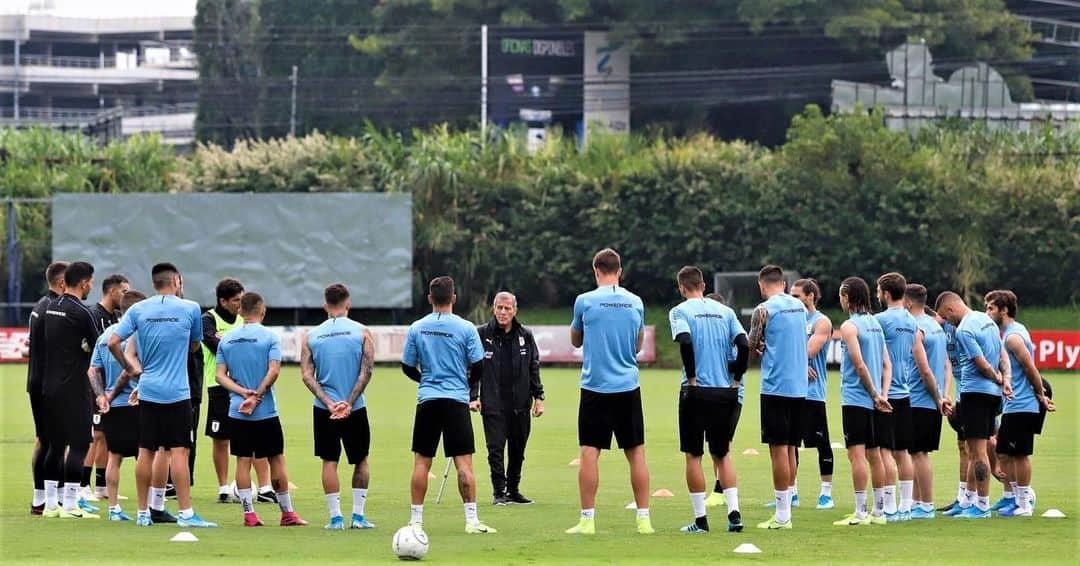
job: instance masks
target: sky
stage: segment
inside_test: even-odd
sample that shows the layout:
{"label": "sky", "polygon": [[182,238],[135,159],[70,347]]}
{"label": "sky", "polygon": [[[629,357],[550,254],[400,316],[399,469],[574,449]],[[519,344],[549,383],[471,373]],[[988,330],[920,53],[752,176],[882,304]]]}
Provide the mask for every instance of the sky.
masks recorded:
{"label": "sky", "polygon": [[60,16],[83,17],[113,17],[180,16],[194,16],[196,0],[0,0],[0,14],[27,13],[29,6],[39,6],[43,4],[51,4],[54,8],[47,13]]}

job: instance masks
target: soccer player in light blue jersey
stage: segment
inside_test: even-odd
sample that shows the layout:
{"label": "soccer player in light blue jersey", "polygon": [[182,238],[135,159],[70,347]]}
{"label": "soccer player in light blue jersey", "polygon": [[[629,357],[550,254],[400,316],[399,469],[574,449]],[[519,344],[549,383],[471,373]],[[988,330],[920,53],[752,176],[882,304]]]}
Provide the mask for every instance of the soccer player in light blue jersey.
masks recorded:
{"label": "soccer player in light blue jersey", "polygon": [[582,348],[581,388],[578,419],[578,435],[580,450],[580,463],[578,478],[581,513],[579,523],[567,530],[566,534],[595,534],[595,501],[599,478],[598,463],[601,451],[610,449],[612,434],[629,462],[631,483],[637,511],[637,529],[640,534],[654,533],[649,512],[649,474],[645,451],[645,432],[636,355],[640,351],[644,338],[644,307],[640,298],[619,285],[622,273],[621,258],[614,250],[608,248],[595,253],[592,264],[597,289],[578,295],[575,301],[570,336],[572,345]]}
{"label": "soccer player in light blue jersey", "polygon": [[936,514],[933,502],[933,477],[930,454],[939,448],[942,419],[942,415],[951,410],[952,402],[947,396],[952,384],[951,368],[947,354],[947,340],[945,332],[937,321],[926,312],[927,289],[920,284],[908,284],[905,289],[904,306],[917,322],[919,330],[916,335],[916,342],[922,345],[922,349],[914,352],[914,367],[909,369],[908,381],[910,385],[912,413],[912,441],[909,448],[915,472],[914,505],[911,511],[911,519],[934,519]]}
{"label": "soccer player in light blue jersey", "polygon": [[792,528],[791,507],[795,481],[797,448],[802,438],[802,416],[808,388],[808,365],[806,331],[807,313],[803,303],[785,292],[786,283],[780,266],[768,265],[760,270],[758,277],[759,290],[765,301],[758,305],[752,315],[749,343],[751,356],[761,356],[761,441],[769,445],[776,510],[775,515],[768,521],[758,524],[758,528],[771,529],[788,529]]}
{"label": "soccer player in light blue jersey", "polygon": [[[109,520],[114,521],[130,521],[131,517],[122,511],[118,498],[119,472],[123,459],[138,456],[139,415],[137,406],[129,404],[135,384],[108,351],[108,340],[118,327],[118,323],[107,327],[97,341],[92,355],[89,374],[92,386],[96,393],[100,392],[107,403],[108,409],[101,413],[101,427],[104,434],[108,453],[106,468],[106,491],[109,504]],[[128,290],[123,295],[119,305],[122,313],[138,302],[147,298],[140,291]],[[126,351],[128,347],[126,342],[120,346]],[[136,349],[133,342],[130,349]]]}
{"label": "soccer player in light blue jersey", "polygon": [[472,323],[452,313],[457,298],[453,278],[442,276],[430,281],[428,299],[433,312],[409,326],[402,356],[402,369],[406,376],[419,383],[412,443],[414,462],[411,484],[411,523],[419,528],[423,521],[423,505],[428,485],[428,475],[441,438],[445,455],[453,459],[457,470],[459,491],[463,501],[465,516],[465,533],[470,534],[496,533],[494,529],[479,520],[476,503],[476,485],[473,467],[474,439],[470,417],[470,384],[478,382],[482,377],[484,350],[477,329]]}
{"label": "soccer player in light blue jersey", "polygon": [[985,295],[986,314],[997,323],[1003,332],[1005,348],[1011,365],[1013,398],[1005,400],[1001,423],[997,435],[996,449],[998,460],[1015,495],[1010,502],[1007,498],[999,507],[998,514],[1004,517],[1033,516],[1034,494],[1030,484],[1032,474],[1030,457],[1033,453],[1035,435],[1041,433],[1046,412],[1054,412],[1056,408],[1044,389],[1043,379],[1034,363],[1034,347],[1026,327],[1016,320],[1018,300],[1015,294],[1008,290],[994,290]]}
{"label": "soccer player in light blue jersey", "polygon": [[[880,439],[876,438],[874,411],[889,412],[891,407],[885,393],[892,369],[881,326],[870,313],[870,293],[866,282],[858,277],[849,277],[842,282],[839,292],[840,304],[850,318],[841,325],[842,346],[841,371],[841,386],[843,429],[848,456],[851,465],[855,504],[854,512],[833,524],[837,526],[861,526],[886,523],[883,511],[885,473],[881,456]],[[874,494],[873,513],[868,510],[866,489],[869,478]]]}
{"label": "soccer player in light blue jersey", "polygon": [[[829,318],[817,309],[816,305],[821,296],[820,286],[813,278],[795,280],[792,286],[791,295],[803,303],[807,310],[807,351],[809,368],[808,375],[809,380],[806,404],[806,412],[803,418],[803,445],[807,448],[817,448],[821,486],[816,509],[832,509],[835,505],[831,496],[834,459],[829,433],[826,407],[827,391],[827,360],[828,346],[832,340],[833,326]],[[792,485],[793,506],[798,506],[798,496],[797,485]]]}
{"label": "soccer player in light blue jersey", "polygon": [[[738,406],[738,393],[749,355],[746,335],[733,310],[722,303],[704,298],[705,285],[702,273],[697,267],[688,266],[681,269],[676,276],[680,294],[685,300],[668,313],[673,340],[679,344],[683,365],[683,372],[678,411],[680,447],[686,458],[686,478],[695,519],[693,523],[682,528],[682,532],[693,533],[707,532],[709,528],[706,510],[706,484],[702,470],[703,440],[707,440],[714,467],[719,468],[728,510],[728,532],[738,532],[743,530],[734,465],[728,456],[731,436],[732,414]],[[738,352],[735,362],[729,363],[729,352],[734,346]]]}
{"label": "soccer player in light blue jersey", "polygon": [[[895,369],[887,394],[893,410],[889,413],[876,413],[875,428],[883,428],[886,441],[882,455],[886,473],[885,510],[887,520],[891,522],[909,520],[913,499],[914,480],[915,476],[909,449],[912,441],[912,420],[909,376],[915,365],[914,360],[916,355],[925,355],[921,342],[916,341],[918,326],[913,316],[904,308],[903,302],[907,281],[900,273],[891,272],[878,277],[876,293],[879,303],[887,309],[875,315],[883,330],[891,361]],[[897,479],[899,479],[900,503],[898,508],[895,494]]]}
{"label": "soccer player in light blue jersey", "polygon": [[[194,431],[191,415],[191,394],[187,371],[189,353],[199,350],[202,335],[201,312],[198,304],[178,297],[182,292],[182,280],[179,270],[172,263],[159,263],[152,268],[151,275],[156,295],[133,305],[121,320],[117,329],[107,342],[110,352],[132,378],[139,378],[138,397],[140,408],[140,447],[136,467],[136,479],[139,501],[136,525],[147,526],[155,522],[174,522],[173,518],[164,510],[165,484],[150,486],[153,453],[162,450],[169,452],[171,473],[175,483],[180,510],[176,522],[183,527],[217,527],[214,523],[203,520],[192,508],[188,454],[191,449]],[[125,355],[120,345],[138,331],[137,358]]]}
{"label": "soccer player in light blue jersey", "polygon": [[990,517],[989,491],[991,470],[987,449],[988,439],[994,434],[996,414],[1004,398],[1012,398],[1011,371],[997,324],[983,312],[972,311],[956,293],[945,291],[936,298],[935,310],[956,327],[957,344],[962,356],[959,370],[961,419],[967,445],[971,471],[974,478],[976,496],[975,501],[961,501],[956,517],[979,519]]}
{"label": "soccer player in light blue jersey", "polygon": [[261,325],[266,313],[265,301],[258,293],[250,292],[242,296],[239,313],[243,319],[244,325],[227,332],[220,340],[215,357],[216,363],[216,382],[229,391],[230,451],[237,459],[235,482],[244,512],[244,527],[254,527],[264,525],[255,512],[251,476],[251,468],[255,458],[267,458],[270,468],[271,480],[281,512],[280,526],[305,526],[307,522],[299,517],[293,509],[284,454],[284,438],[277,410],[274,385],[280,373],[281,352],[279,335]]}
{"label": "soccer player in light blue jersey", "polygon": [[353,501],[350,529],[369,529],[375,526],[366,517],[366,502],[369,485],[368,458],[371,434],[364,393],[372,378],[375,350],[371,332],[363,325],[348,318],[351,303],[349,291],[343,284],[335,283],[324,289],[324,306],[328,319],[304,335],[301,340],[301,372],[304,383],[314,396],[313,417],[314,446],[315,454],[322,462],[322,483],[330,518],[327,530],[344,530],[346,526],[342,515],[338,465],[343,445],[348,461],[353,467],[351,482]]}

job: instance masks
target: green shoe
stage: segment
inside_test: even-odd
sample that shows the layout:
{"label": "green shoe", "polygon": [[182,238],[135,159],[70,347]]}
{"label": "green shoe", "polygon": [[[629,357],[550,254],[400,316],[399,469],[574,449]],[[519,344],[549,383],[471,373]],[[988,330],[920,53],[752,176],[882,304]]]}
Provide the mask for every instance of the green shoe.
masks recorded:
{"label": "green shoe", "polygon": [[871,525],[887,525],[887,520],[884,515],[876,516],[870,515],[869,520]]}
{"label": "green shoe", "polygon": [[492,528],[481,522],[478,522],[474,524],[466,524],[465,530],[466,534],[492,534],[497,533],[496,529]]}
{"label": "green shoe", "polygon": [[722,506],[726,505],[726,499],[723,493],[713,491],[707,498],[705,502],[707,508]]}
{"label": "green shoe", "polygon": [[774,515],[773,517],[766,521],[758,524],[756,528],[763,529],[773,530],[786,529],[792,529],[792,521],[790,520],[784,523],[779,523],[776,519]]}
{"label": "green shoe", "polygon": [[565,531],[566,534],[574,534],[593,535],[596,533],[595,524],[595,519],[591,518],[582,518],[577,525]]}
{"label": "green shoe", "polygon": [[856,513],[851,513],[842,519],[834,522],[833,525],[838,526],[854,526],[871,525],[869,515],[863,518],[859,518]]}
{"label": "green shoe", "polygon": [[654,534],[655,530],[652,526],[650,517],[637,517],[636,522],[637,530],[639,534]]}

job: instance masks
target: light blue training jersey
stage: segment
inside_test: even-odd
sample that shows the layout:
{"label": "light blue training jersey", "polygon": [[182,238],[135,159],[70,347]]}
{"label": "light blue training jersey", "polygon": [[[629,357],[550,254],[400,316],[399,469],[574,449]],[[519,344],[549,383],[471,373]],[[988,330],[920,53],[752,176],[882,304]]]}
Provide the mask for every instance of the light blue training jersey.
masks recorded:
{"label": "light blue training jersey", "polygon": [[[809,366],[814,369],[817,375],[816,379],[808,381],[807,399],[812,401],[825,402],[827,397],[827,358],[830,340],[825,343],[814,357],[808,360]],[[820,319],[829,320],[820,310],[812,313],[808,313],[806,329],[807,341],[813,336],[815,326]]]}
{"label": "light blue training jersey", "polygon": [[806,398],[808,389],[808,367],[806,331],[807,311],[802,302],[786,293],[778,293],[760,304],[758,308],[764,308],[768,314],[764,334],[765,349],[761,362],[761,394],[798,398]]}
{"label": "light blue training jersey", "polygon": [[[1035,395],[1035,391],[1029,380],[1024,367],[1010,349],[1008,353],[1011,369],[1011,382],[1013,393],[1013,399],[1004,401],[1003,413],[1040,413],[1040,404]],[[1034,347],[1028,331],[1023,324],[1013,321],[1004,330],[1004,340],[1008,340],[1009,336],[1016,335],[1021,338],[1030,356],[1034,359]]]}
{"label": "light blue training jersey", "polygon": [[[857,327],[860,352],[876,390],[881,391],[883,380],[885,342],[882,328],[876,318],[868,313],[855,313],[850,316],[849,321]],[[841,374],[841,387],[842,405],[874,409],[873,399],[862,383],[851,360],[847,343],[842,341]]]}
{"label": "light blue training jersey", "polygon": [[[258,323],[245,323],[244,325],[227,332],[221,337],[216,355],[216,364],[226,366],[229,375],[237,384],[246,389],[255,390],[259,387],[269,370],[270,362],[281,362],[280,336]],[[240,414],[239,407],[246,398],[230,390],[229,418],[254,421],[269,419],[277,416],[275,389],[272,385],[250,415]]]}
{"label": "light blue training jersey", "polygon": [[[112,355],[108,348],[107,343],[109,339],[116,331],[118,324],[113,324],[106,328],[99,337],[94,347],[90,364],[91,368],[100,368],[104,376],[105,393],[111,395],[123,370],[121,366]],[[124,407],[129,406],[129,397],[138,380],[129,380],[125,386],[110,404],[110,407]],[[121,350],[126,350],[127,340],[121,343]]]}
{"label": "light blue training jersey", "polygon": [[[688,333],[692,340],[696,373],[697,387],[718,388],[729,388],[733,386],[733,379],[728,370],[729,355],[735,338],[745,332],[732,309],[716,301],[703,298],[695,298],[686,300],[669,311],[669,321],[673,340],[682,333]],[[682,377],[682,384],[687,385],[687,377],[684,367]]]}
{"label": "light blue training jersey", "polygon": [[[948,393],[944,390],[946,373],[947,350],[946,333],[934,318],[924,313],[915,319],[924,338],[923,343],[929,367],[934,377],[938,392],[943,396]],[[938,410],[937,406],[924,383],[916,365],[913,365],[908,376],[910,386],[911,407]]]}
{"label": "light blue training jersey", "polygon": [[123,341],[138,332],[137,347],[138,357],[143,367],[138,389],[138,400],[162,404],[174,403],[191,398],[187,364],[191,344],[201,342],[203,337],[202,329],[201,310],[197,303],[170,295],[156,295],[135,304],[125,313],[115,332]]}
{"label": "light blue training jersey", "polygon": [[485,353],[476,326],[452,313],[432,313],[410,325],[407,335],[402,362],[407,365],[420,368],[422,377],[418,390],[418,403],[434,399],[450,399],[467,404],[469,400],[469,389],[468,374],[470,366],[482,360]]}
{"label": "light blue training jersey", "polygon": [[956,333],[958,346],[962,354],[960,373],[960,393],[980,393],[1001,396],[1002,392],[1001,386],[984,376],[978,369],[975,362],[981,356],[995,370],[999,369],[1001,350],[1003,345],[998,326],[988,315],[979,311],[971,311],[961,320]]}
{"label": "light blue training jersey", "polygon": [[[331,399],[338,401],[346,401],[351,394],[359,377],[360,368],[363,355],[365,325],[345,317],[331,317],[308,332],[307,342],[312,354],[316,380]],[[366,406],[365,396],[361,394],[353,404],[352,410],[356,411]],[[329,410],[321,400],[316,397],[313,402],[316,407]]]}
{"label": "light blue training jersey", "polygon": [[575,301],[571,326],[573,330],[583,333],[581,384],[582,389],[600,393],[615,393],[631,391],[639,387],[639,372],[637,360],[637,345],[639,333],[644,329],[644,308],[642,300],[635,294],[619,286],[604,286],[578,296]]}
{"label": "light blue training jersey", "polygon": [[911,370],[914,366],[913,347],[918,326],[913,316],[901,306],[889,308],[882,312],[875,315],[882,328],[892,366],[892,377],[888,394],[888,399],[901,399],[910,397],[910,387],[909,378]]}

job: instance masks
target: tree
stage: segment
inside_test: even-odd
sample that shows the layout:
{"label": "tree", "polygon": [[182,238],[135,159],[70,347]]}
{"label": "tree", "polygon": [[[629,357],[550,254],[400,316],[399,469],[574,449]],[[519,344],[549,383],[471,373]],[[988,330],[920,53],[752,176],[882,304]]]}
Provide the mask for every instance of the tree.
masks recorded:
{"label": "tree", "polygon": [[194,48],[199,61],[198,109],[196,117],[196,136],[199,141],[230,145],[237,139],[256,137],[262,134],[259,124],[259,85],[257,79],[261,68],[254,40],[258,29],[258,20],[254,2],[247,0],[198,0],[194,30]]}

